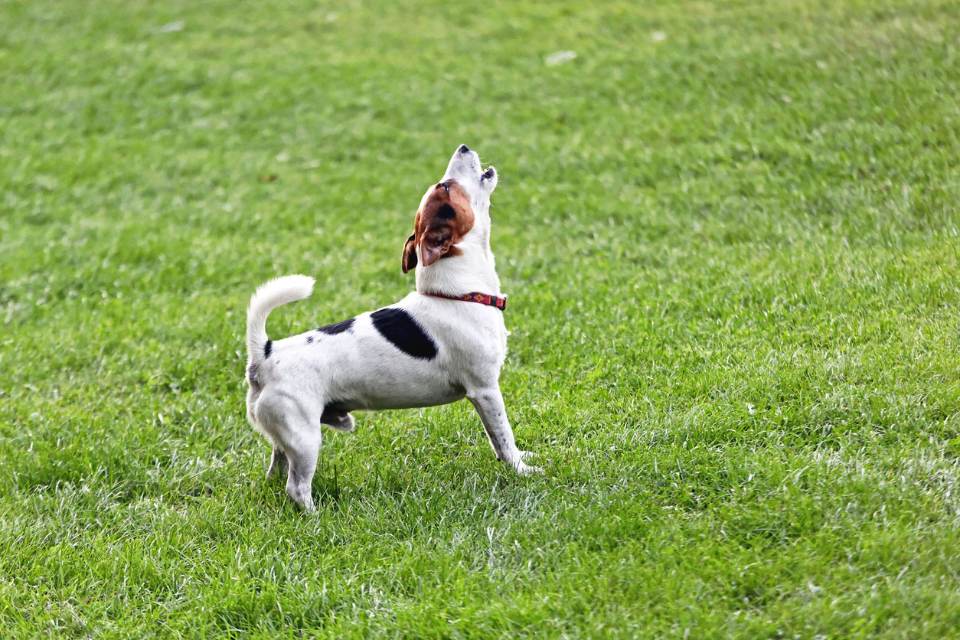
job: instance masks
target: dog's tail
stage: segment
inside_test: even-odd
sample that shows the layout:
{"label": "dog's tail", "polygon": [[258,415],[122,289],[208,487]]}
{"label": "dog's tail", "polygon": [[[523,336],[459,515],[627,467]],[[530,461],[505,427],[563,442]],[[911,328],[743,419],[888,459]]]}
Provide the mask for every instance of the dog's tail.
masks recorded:
{"label": "dog's tail", "polygon": [[311,277],[303,275],[291,275],[270,280],[258,288],[252,297],[247,311],[247,344],[250,364],[254,364],[269,356],[270,342],[266,332],[266,321],[271,311],[277,307],[311,296],[315,280]]}

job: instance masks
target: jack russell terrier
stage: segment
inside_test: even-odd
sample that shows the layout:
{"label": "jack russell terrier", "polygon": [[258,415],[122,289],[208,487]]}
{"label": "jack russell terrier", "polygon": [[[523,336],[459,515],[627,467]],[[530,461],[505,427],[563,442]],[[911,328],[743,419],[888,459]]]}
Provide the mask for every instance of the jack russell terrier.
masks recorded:
{"label": "jack russell terrier", "polygon": [[266,334],[267,315],[277,307],[310,296],[315,279],[302,275],[283,276],[263,284],[252,297],[247,314],[248,379],[247,420],[274,445],[267,478],[287,469],[286,492],[296,503],[309,512],[314,509],[311,486],[322,441],[321,423],[346,432],[354,429],[353,410],[401,409],[446,404],[467,397],[477,410],[496,456],[523,475],[542,471],[525,463],[531,454],[517,448],[499,387],[499,375],[506,355],[507,335],[502,312],[506,306],[490,247],[490,197],[499,180],[494,166],[482,171],[478,154],[462,144],[454,153],[440,182],[426,189],[414,221],[414,230],[405,243],[402,256],[403,273],[415,268],[416,290],[392,305],[298,335],[273,341]]}

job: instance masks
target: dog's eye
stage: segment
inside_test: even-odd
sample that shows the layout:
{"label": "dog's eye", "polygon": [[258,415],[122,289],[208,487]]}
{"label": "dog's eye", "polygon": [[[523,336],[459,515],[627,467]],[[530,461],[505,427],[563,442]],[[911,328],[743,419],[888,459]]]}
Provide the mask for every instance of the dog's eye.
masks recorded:
{"label": "dog's eye", "polygon": [[438,209],[437,214],[439,218],[446,219],[452,219],[455,217],[456,213],[452,206],[448,204],[444,204]]}

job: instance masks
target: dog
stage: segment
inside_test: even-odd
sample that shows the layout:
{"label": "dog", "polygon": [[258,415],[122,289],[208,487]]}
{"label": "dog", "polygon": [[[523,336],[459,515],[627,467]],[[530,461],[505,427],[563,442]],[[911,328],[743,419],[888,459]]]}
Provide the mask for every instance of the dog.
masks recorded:
{"label": "dog", "polygon": [[499,180],[494,166],[483,170],[477,152],[462,144],[455,151],[441,180],[427,189],[416,213],[413,232],[404,243],[401,266],[404,273],[415,270],[416,290],[390,306],[281,340],[271,340],[266,333],[266,321],[272,309],[310,296],[315,279],[302,275],[283,276],[263,284],[251,298],[247,316],[247,418],[273,444],[267,478],[287,470],[286,492],[294,502],[307,511],[315,510],[310,489],[321,445],[321,423],[342,431],[354,430],[352,411],[411,408],[447,404],[467,397],[478,412],[496,457],[521,474],[539,473],[542,469],[526,464],[532,453],[517,448],[498,383],[508,346],[503,314],[506,305],[490,247],[490,198]]}

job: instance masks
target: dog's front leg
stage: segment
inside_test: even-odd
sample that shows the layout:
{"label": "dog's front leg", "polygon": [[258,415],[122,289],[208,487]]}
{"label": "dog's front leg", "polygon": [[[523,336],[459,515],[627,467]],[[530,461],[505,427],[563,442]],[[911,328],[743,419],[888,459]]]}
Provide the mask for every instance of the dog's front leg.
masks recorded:
{"label": "dog's front leg", "polygon": [[514,435],[509,422],[501,393],[498,387],[491,387],[468,392],[467,395],[479,414],[491,445],[498,459],[504,461],[521,474],[539,473],[543,470],[538,467],[527,465],[524,460],[532,454],[518,449],[515,443]]}

